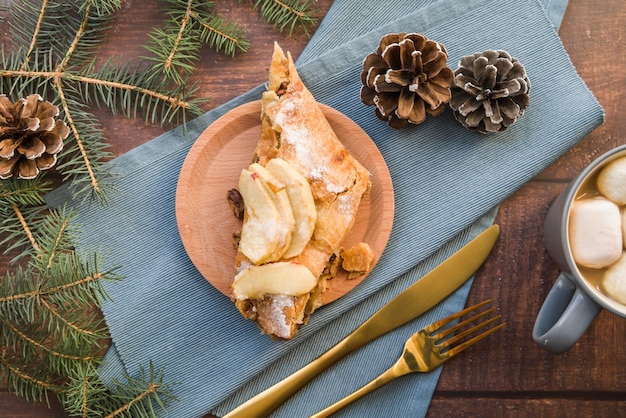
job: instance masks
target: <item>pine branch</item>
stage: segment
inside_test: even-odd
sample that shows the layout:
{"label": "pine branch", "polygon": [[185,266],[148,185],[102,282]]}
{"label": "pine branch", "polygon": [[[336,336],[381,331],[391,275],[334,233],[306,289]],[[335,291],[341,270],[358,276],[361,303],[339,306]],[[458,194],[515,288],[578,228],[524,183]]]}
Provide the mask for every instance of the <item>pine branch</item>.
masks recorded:
{"label": "pine branch", "polygon": [[[64,74],[64,78],[72,82],[82,84],[84,89],[93,89],[96,103],[103,104],[113,110],[121,108],[128,117],[136,116],[139,109],[143,107],[150,109],[156,104],[165,106],[176,111],[187,112],[193,116],[199,116],[201,110],[197,105],[197,101],[189,101],[190,94],[175,90],[171,91],[159,91],[151,82],[149,76],[145,73],[135,69],[131,69],[127,66],[113,66],[109,60],[97,73],[91,74],[78,73],[74,74],[68,73]],[[143,111],[148,121],[151,111]]]}
{"label": "pine branch", "polygon": [[38,37],[45,14],[44,12],[46,8],[47,2],[48,1],[44,1],[40,10],[39,14],[35,28],[32,32],[31,41],[27,52],[25,56],[25,60],[23,64],[23,67],[27,65],[31,55],[35,48],[37,43]]}
{"label": "pine branch", "polygon": [[211,1],[185,0],[162,0],[166,4],[166,12],[169,17],[163,29],[157,27],[149,34],[150,42],[143,47],[153,55],[143,58],[153,63],[150,71],[156,76],[163,76],[163,82],[179,84],[183,82],[188,75],[195,70],[196,65],[199,60],[202,43],[206,43],[217,51],[233,56],[238,51],[245,53],[251,44],[246,38],[246,31],[242,26],[236,23],[215,15],[214,5]]}
{"label": "pine branch", "polygon": [[[143,87],[142,83],[151,80],[145,73],[129,71],[128,67],[112,67],[108,65],[104,65],[97,74],[85,74],[46,69],[38,70],[18,70],[8,69],[0,70],[0,77],[4,79],[18,79],[18,82],[27,79],[33,80],[38,79],[40,84],[44,82],[52,82],[59,92],[64,87],[60,83],[64,81],[83,84],[82,91],[90,91],[90,86],[99,96],[99,101],[114,110],[118,106],[128,111],[127,115],[136,115],[140,104],[145,106],[145,100],[156,103],[178,110],[186,112],[191,116],[198,116],[201,111],[197,104],[202,100],[189,100],[190,93],[181,94],[180,89],[176,91],[164,92],[148,87]],[[5,62],[12,62],[9,57],[3,57]]]}
{"label": "pine branch", "polygon": [[[93,305],[99,306],[104,299],[108,298],[100,280],[120,280],[113,269],[99,271],[102,257],[96,253],[92,255],[90,260],[74,251],[60,250],[59,241],[65,241],[68,237],[62,237],[56,240],[52,239],[40,242],[47,245],[35,252],[26,269],[18,268],[15,275],[8,273],[6,279],[0,282],[0,315],[4,318],[15,321],[19,318],[34,320],[36,311],[41,313],[44,299],[54,305],[66,310],[77,309],[84,309]],[[67,235],[67,226],[70,221],[70,217],[58,214],[53,211],[50,217],[59,217],[49,221],[50,229],[55,231],[54,236]]]}
{"label": "pine branch", "polygon": [[180,83],[184,82],[183,77],[193,71],[197,62],[199,61],[199,52],[201,45],[194,37],[187,35],[179,39],[176,33],[167,32],[163,29],[157,28],[148,34],[151,42],[144,47],[154,56],[144,58],[149,61],[155,61],[149,71],[157,77],[162,75],[164,82]]}
{"label": "pine branch", "polygon": [[245,37],[246,33],[244,28],[235,22],[229,21],[220,16],[204,16],[194,13],[194,16],[201,28],[199,36],[201,40],[217,51],[234,57],[237,51],[244,53],[248,50],[251,44]]}
{"label": "pine branch", "polygon": [[99,417],[103,416],[102,411],[99,407],[102,403],[107,403],[111,397],[111,393],[110,388],[103,383],[98,374],[96,368],[90,365],[77,368],[75,373],[68,382],[68,386],[67,395],[64,400],[65,411],[71,416],[76,417]]}
{"label": "pine branch", "polygon": [[[0,341],[2,341],[0,361],[0,376],[5,380],[10,391],[30,401],[48,400],[50,393],[66,399],[68,411],[73,412],[78,401],[84,417],[98,410],[99,416],[121,416],[154,417],[174,399],[168,386],[164,384],[162,373],[156,373],[151,365],[148,375],[141,369],[138,378],[127,377],[127,381],[106,387],[97,376],[96,366],[101,360],[101,349],[108,347],[100,343],[108,338],[108,331],[103,321],[94,311],[107,297],[101,281],[120,280],[114,269],[101,270],[102,259],[98,254],[93,254],[90,261],[74,250],[74,239],[80,231],[72,221],[73,212],[51,210],[32,235],[34,243],[31,259],[24,270],[19,265],[14,274],[9,273],[0,283]],[[26,198],[8,187],[0,195],[9,204],[39,201],[37,182],[33,182],[33,191]],[[85,376],[85,370],[89,370],[89,376]],[[81,382],[79,388],[73,385]],[[32,229],[26,225],[24,229]]]}
{"label": "pine branch", "polygon": [[[0,287],[0,336],[4,342],[2,375],[10,381],[20,382],[14,386],[15,393],[23,397],[40,400],[50,391],[58,393],[62,381],[75,373],[76,366],[83,363],[98,364],[102,355],[93,352],[103,346],[100,342],[108,337],[108,332],[102,321],[84,314],[95,306],[94,301],[104,298],[100,280],[118,280],[112,272],[85,271],[90,268],[73,254],[62,254],[50,268],[43,272],[35,268],[28,268],[25,272],[18,268],[18,275],[7,275]],[[38,398],[32,398],[36,393]]]}
{"label": "pine branch", "polygon": [[37,178],[32,180],[19,180],[11,178],[4,181],[0,182],[0,207],[4,203],[15,204],[21,206],[36,206],[44,204],[43,195],[51,190],[49,183],[43,182],[41,178]]}
{"label": "pine branch", "polygon": [[95,53],[95,49],[103,38],[104,32],[108,27],[112,14],[122,6],[119,0],[85,0],[80,3],[49,0],[42,0],[39,5],[35,2],[24,0],[14,2],[11,14],[10,26],[14,36],[13,41],[14,47],[29,45],[21,68],[28,69],[33,54],[38,50],[52,50],[58,62],[69,61],[72,57],[76,62],[90,57]]}
{"label": "pine branch", "polygon": [[84,200],[89,198],[103,204],[108,200],[109,194],[114,187],[112,183],[113,174],[102,163],[112,158],[112,154],[108,151],[109,145],[104,135],[103,130],[93,115],[83,110],[80,102],[65,94],[65,90],[62,83],[58,83],[57,90],[63,111],[74,141],[61,154],[61,163],[57,165],[57,169],[64,175],[64,180],[70,183],[70,188],[75,196],[84,196]]}
{"label": "pine branch", "polygon": [[[31,66],[40,70],[36,73],[23,70],[23,63],[27,60],[26,55],[27,51],[23,48],[16,47],[8,51],[2,49],[0,59],[2,64],[0,78],[0,92],[12,97],[24,97],[32,92],[36,91],[43,97],[47,97],[50,95],[51,85],[46,78],[40,78],[39,74],[53,74],[54,65],[54,55],[51,49],[45,51],[36,49],[32,56]],[[32,77],[31,74],[37,74]]]}
{"label": "pine branch", "polygon": [[[113,66],[110,61],[104,65],[95,73],[74,72],[51,69],[52,59],[44,59],[53,56],[51,52],[40,59],[37,53],[31,67],[40,66],[30,70],[12,69],[15,64],[19,65],[19,55],[7,55],[2,58],[7,65],[4,70],[0,70],[0,77],[4,82],[1,87],[10,91],[19,86],[19,93],[29,87],[49,86],[50,90],[38,88],[34,90],[56,97],[55,101],[59,101],[74,140],[68,151],[61,154],[61,163],[57,166],[67,181],[71,180],[74,193],[85,198],[95,198],[102,203],[106,202],[111,190],[104,185],[110,186],[111,173],[107,172],[101,163],[112,158],[111,154],[107,152],[108,143],[94,116],[84,111],[81,103],[93,101],[114,111],[121,109],[126,117],[137,117],[139,112],[143,113],[146,119],[153,123],[176,124],[200,115],[203,99],[190,99],[196,92],[195,86],[187,87],[183,84],[175,86],[175,90],[163,91],[153,87],[148,74],[137,69],[131,69],[126,66]],[[91,71],[92,65],[85,67],[84,71]],[[15,83],[11,83],[10,79],[15,79]],[[66,91],[72,92],[71,97]]]}
{"label": "pine branch", "polygon": [[38,47],[47,49],[52,47],[52,40],[40,34],[54,30],[51,20],[45,18],[58,18],[66,14],[63,9],[68,10],[61,4],[44,0],[40,5],[26,1],[16,1],[10,10],[12,19],[9,20],[14,47],[22,47],[25,45],[29,45],[24,56],[24,60],[22,63],[22,68],[28,65],[31,55]]}
{"label": "pine branch", "polygon": [[[85,257],[74,250],[74,241],[79,232],[77,227],[72,221],[73,213],[62,210],[44,210],[42,197],[45,187],[37,180],[31,181],[29,189],[19,189],[16,185],[20,183],[15,180],[0,183],[0,207],[7,213],[13,212],[15,217],[22,218],[20,223],[11,222],[0,229],[3,234],[8,234],[12,239],[3,241],[10,247],[20,238],[24,246],[29,248],[22,256],[30,255],[25,267],[18,266],[14,273],[7,272],[6,277],[0,281],[0,341],[3,341],[0,371],[11,391],[30,400],[47,399],[49,392],[64,395],[63,382],[75,373],[76,367],[82,364],[96,364],[100,362],[103,342],[109,338],[107,327],[95,309],[108,297],[101,282],[121,279],[113,269],[101,270],[102,258],[98,253]],[[30,212],[35,213],[35,217],[22,215]],[[20,228],[12,228],[19,223]]]}
{"label": "pine branch", "polygon": [[83,5],[79,9],[79,11],[83,11],[84,8],[88,7],[92,7],[97,16],[108,16],[121,8],[122,0],[83,0]]}
{"label": "pine branch", "polygon": [[176,400],[171,391],[171,386],[163,383],[163,372],[156,370],[151,362],[147,371],[141,366],[136,377],[126,376],[124,382],[114,382],[112,387],[105,384],[94,367],[88,365],[79,369],[75,377],[71,379],[64,404],[67,412],[74,417],[105,417],[109,418],[130,416],[139,418],[159,416],[171,402]]}
{"label": "pine branch", "polygon": [[[145,47],[154,56],[144,58],[155,63],[151,68],[151,72],[156,75],[163,75],[163,83],[179,83],[183,81],[184,76],[192,71],[199,58],[200,43],[194,35],[194,22],[191,15],[194,5],[192,0],[165,0],[168,4],[166,12],[169,18],[165,25],[164,29],[156,28],[148,35],[151,41]],[[212,14],[214,7],[213,2],[200,2],[196,7],[204,13]]]}
{"label": "pine branch", "polygon": [[314,14],[310,0],[249,0],[254,4],[254,9],[259,10],[262,17],[270,24],[282,31],[287,29],[290,36],[296,28],[300,28],[309,36],[308,27],[317,23],[317,19]]}
{"label": "pine branch", "polygon": [[63,383],[55,380],[43,370],[33,370],[28,368],[29,364],[24,361],[23,357],[10,352],[5,348],[3,348],[0,357],[0,375],[5,378],[8,391],[19,395],[27,400],[32,402],[44,399],[48,401],[48,393],[61,394],[64,390]]}
{"label": "pine branch", "polygon": [[11,178],[0,183],[0,214],[2,218],[0,225],[0,245],[5,246],[4,255],[16,250],[20,253],[13,259],[14,263],[23,258],[31,255],[38,247],[34,234],[34,229],[45,217],[43,210],[43,194],[50,190],[49,186],[38,178],[33,180],[21,181]]}
{"label": "pine branch", "polygon": [[78,46],[82,37],[85,35],[89,21],[90,21],[91,15],[90,13],[93,2],[89,1],[90,2],[85,3],[83,8],[81,10],[83,13],[83,17],[73,39],[71,43],[67,49],[63,58],[60,64],[58,65],[57,70],[62,72],[67,68],[68,62],[72,57]]}
{"label": "pine branch", "polygon": [[[78,235],[78,228],[71,220],[73,216],[73,212],[67,213],[63,207],[59,210],[51,210],[47,212],[47,216],[38,223],[36,240],[38,243],[39,252],[37,255],[37,265],[40,270],[46,269],[50,269],[56,260],[57,255],[70,252],[74,250],[74,243]],[[41,247],[47,250],[41,252]]]}
{"label": "pine branch", "polygon": [[78,294],[67,290],[76,287],[82,287],[85,283],[68,283],[64,286],[38,288],[42,278],[35,276],[32,270],[24,272],[19,269],[16,276],[7,275],[0,290],[0,335],[4,343],[2,349],[3,357],[1,374],[9,382],[13,392],[22,397],[33,400],[40,400],[51,391],[58,394],[63,392],[62,383],[67,377],[73,374],[78,363],[99,363],[101,356],[94,353],[94,347],[99,347],[98,340],[107,337],[106,329],[83,317],[86,306],[67,308],[54,302],[60,297],[51,292]]}
{"label": "pine branch", "polygon": [[77,344],[64,339],[53,340],[52,335],[45,330],[40,329],[37,325],[21,323],[15,324],[3,318],[2,323],[2,330],[5,337],[10,338],[12,343],[7,344],[6,348],[20,354],[31,363],[42,361],[41,365],[45,365],[50,376],[66,376],[72,373],[76,366],[76,362],[90,363],[99,360],[91,354],[93,347],[89,343]]}
{"label": "pine branch", "polygon": [[[25,237],[24,242],[30,245],[34,251],[39,251],[39,246],[34,237],[31,229],[28,225],[36,225],[38,220],[37,217],[41,218],[41,211],[37,208],[28,208],[23,211],[17,204],[11,204],[12,214],[5,219],[9,220],[13,220],[13,215],[20,227],[16,232],[16,235],[21,234]],[[15,240],[19,242],[19,238]]]}

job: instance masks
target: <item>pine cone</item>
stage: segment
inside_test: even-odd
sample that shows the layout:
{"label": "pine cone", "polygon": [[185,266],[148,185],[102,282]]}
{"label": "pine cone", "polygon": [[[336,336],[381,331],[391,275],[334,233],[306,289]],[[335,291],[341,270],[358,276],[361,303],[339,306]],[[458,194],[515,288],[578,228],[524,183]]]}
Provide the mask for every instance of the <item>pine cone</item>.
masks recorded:
{"label": "pine cone", "polygon": [[63,148],[63,140],[69,135],[69,129],[62,120],[56,118],[59,114],[58,108],[37,94],[32,94],[13,103],[4,95],[0,95],[0,179],[6,179],[13,176],[23,179],[32,179],[42,170],[48,169],[56,165],[57,155]]}
{"label": "pine cone", "polygon": [[447,53],[444,46],[419,34],[386,34],[381,40],[376,52],[368,55],[363,61],[361,101],[368,106],[376,105],[375,113],[379,119],[387,121],[390,126],[399,129],[410,123],[418,124],[424,121],[427,114],[438,115],[443,111],[451,96],[450,89],[453,79],[453,72],[447,65]]}
{"label": "pine cone", "polygon": [[510,126],[521,116],[530,103],[529,92],[531,86],[524,67],[517,59],[512,57],[505,51],[488,50],[484,52],[462,57],[455,73],[454,83],[450,105],[457,120],[468,129],[485,133],[504,131]]}

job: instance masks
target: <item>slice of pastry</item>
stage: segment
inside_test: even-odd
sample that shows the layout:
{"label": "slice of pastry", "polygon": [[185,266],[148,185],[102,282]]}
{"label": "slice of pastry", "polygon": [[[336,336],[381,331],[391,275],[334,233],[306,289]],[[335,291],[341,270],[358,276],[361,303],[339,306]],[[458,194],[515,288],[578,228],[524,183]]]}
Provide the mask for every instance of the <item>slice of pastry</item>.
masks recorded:
{"label": "slice of pastry", "polygon": [[[253,157],[254,163],[241,173],[252,177],[242,179],[254,192],[241,191],[244,198],[244,223],[236,263],[236,276],[232,287],[235,304],[244,317],[256,321],[263,332],[282,339],[289,339],[295,336],[300,326],[307,322],[310,314],[321,305],[325,284],[322,274],[329,261],[353,226],[362,197],[370,187],[369,172],[346,150],[331,127],[313,96],[303,84],[296,70],[290,54],[285,55],[280,47],[275,43],[267,91],[262,94],[262,132]],[[290,215],[271,194],[280,194],[284,187],[288,193],[292,208]],[[285,219],[295,221],[289,237],[284,237]],[[270,175],[261,170],[254,170],[258,166],[266,168]],[[255,188],[258,181],[261,192]],[[312,204],[307,204],[307,199],[312,199]],[[256,238],[250,231],[256,231]],[[307,221],[311,227],[307,230]]]}

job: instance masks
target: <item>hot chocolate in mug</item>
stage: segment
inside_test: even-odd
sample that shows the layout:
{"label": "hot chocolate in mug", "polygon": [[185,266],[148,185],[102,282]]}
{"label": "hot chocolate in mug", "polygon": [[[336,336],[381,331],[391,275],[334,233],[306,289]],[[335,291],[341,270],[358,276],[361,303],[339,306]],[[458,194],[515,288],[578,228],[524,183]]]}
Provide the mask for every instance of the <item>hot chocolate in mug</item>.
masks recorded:
{"label": "hot chocolate in mug", "polygon": [[[585,268],[576,263],[570,238],[572,227],[571,223],[572,205],[579,199],[588,197],[580,195],[597,194],[597,176],[610,163],[623,157],[626,159],[626,144],[608,151],[588,166],[568,185],[551,206],[546,216],[544,227],[544,240],[545,246],[552,259],[557,263],[561,271],[555,283],[543,303],[536,320],[533,331],[533,340],[543,348],[554,353],[561,353],[569,349],[578,341],[601,310],[605,309],[626,318],[626,305],[615,300],[607,294],[599,283],[606,269],[591,269]],[[626,178],[622,181],[626,188]],[[626,284],[626,277],[622,278]]]}

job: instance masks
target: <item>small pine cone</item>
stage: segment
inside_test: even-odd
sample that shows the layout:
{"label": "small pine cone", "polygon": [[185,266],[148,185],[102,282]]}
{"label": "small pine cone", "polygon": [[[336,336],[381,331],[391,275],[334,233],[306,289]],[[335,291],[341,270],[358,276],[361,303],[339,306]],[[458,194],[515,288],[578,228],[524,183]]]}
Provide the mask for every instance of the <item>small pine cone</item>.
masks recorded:
{"label": "small pine cone", "polygon": [[55,118],[59,115],[58,107],[43,99],[37,94],[32,94],[13,103],[4,95],[0,95],[0,179],[6,179],[13,176],[23,179],[32,179],[42,170],[48,169],[54,166],[57,160],[57,154],[63,149],[63,140],[69,135],[69,129],[63,121]]}
{"label": "small pine cone", "polygon": [[387,34],[381,40],[376,52],[368,55],[363,61],[361,100],[367,106],[376,105],[375,113],[380,120],[387,121],[392,128],[400,129],[409,123],[418,124],[425,120],[427,114],[438,115],[443,111],[451,96],[450,89],[453,79],[453,72],[447,65],[447,52],[443,45],[428,39],[422,34],[411,33]]}
{"label": "small pine cone", "polygon": [[492,133],[506,130],[511,125],[521,116],[530,103],[529,92],[531,86],[524,67],[517,58],[512,57],[505,51],[488,50],[484,52],[462,57],[455,75],[450,104],[456,119],[467,129],[484,133]]}

